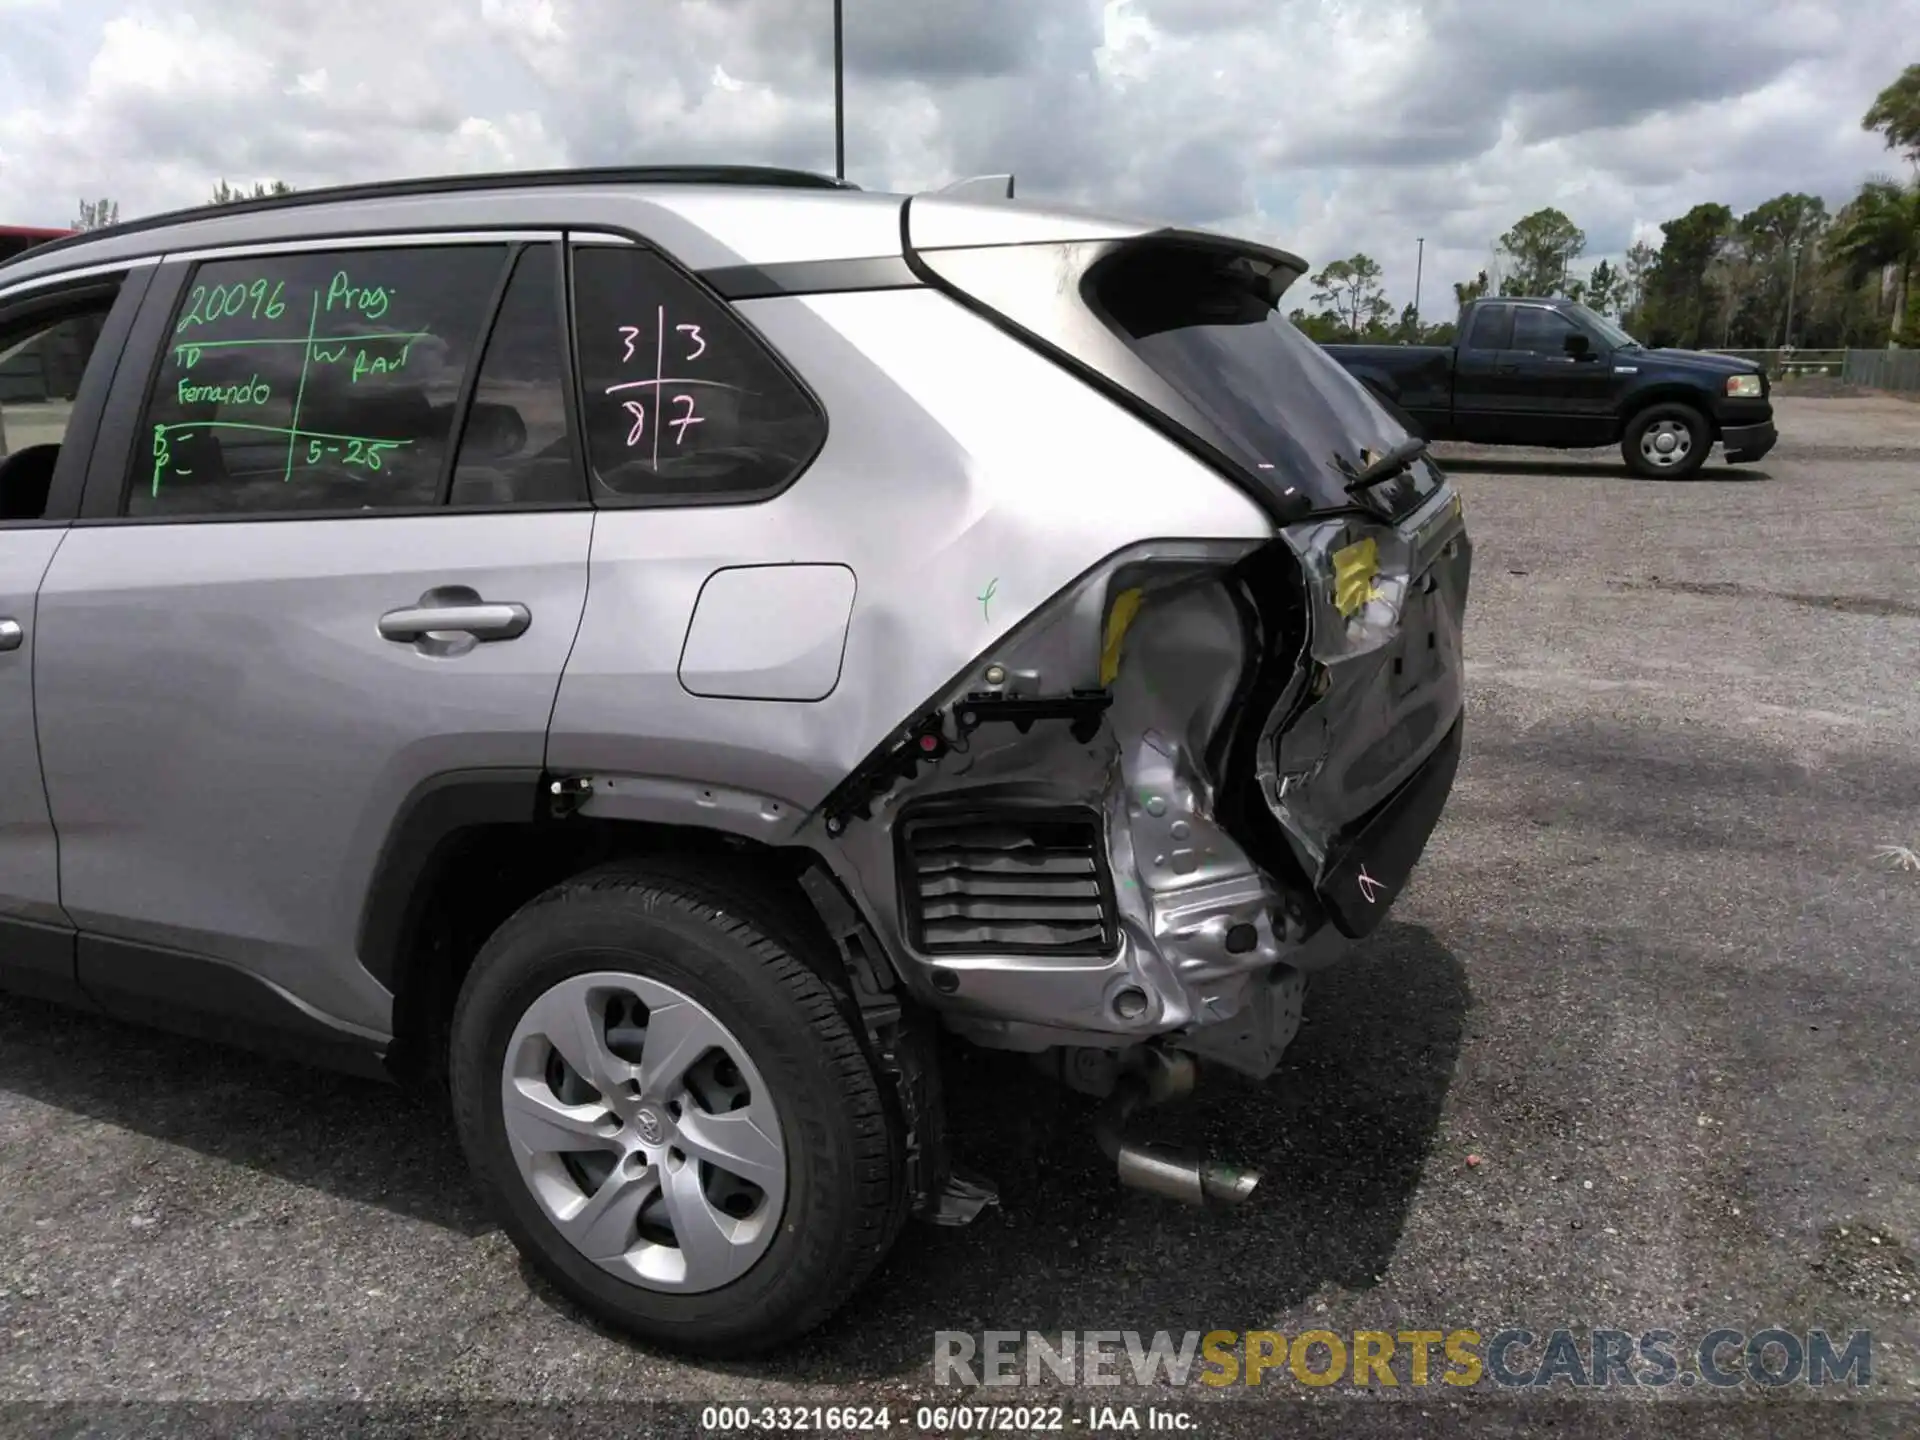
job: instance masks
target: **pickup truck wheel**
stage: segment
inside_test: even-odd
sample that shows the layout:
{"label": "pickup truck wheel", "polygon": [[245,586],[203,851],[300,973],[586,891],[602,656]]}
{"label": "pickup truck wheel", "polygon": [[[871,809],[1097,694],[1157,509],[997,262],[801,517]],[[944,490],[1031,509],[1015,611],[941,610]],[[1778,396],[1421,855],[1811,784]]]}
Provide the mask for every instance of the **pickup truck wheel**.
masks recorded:
{"label": "pickup truck wheel", "polygon": [[1712,435],[1704,416],[1689,406],[1677,403],[1664,403],[1649,407],[1630,422],[1622,444],[1623,459],[1638,474],[1652,478],[1679,479],[1693,475],[1705,463],[1712,446]]}
{"label": "pickup truck wheel", "polygon": [[864,1051],[832,992],[751,894],[672,865],[619,867],[574,878],[537,897],[492,935],[465,979],[452,1026],[450,1065],[456,1121],[465,1154],[507,1233],[528,1262],[571,1300],[604,1321],[666,1347],[705,1354],[751,1355],[795,1339],[827,1318],[869,1274],[893,1242],[903,1151]]}

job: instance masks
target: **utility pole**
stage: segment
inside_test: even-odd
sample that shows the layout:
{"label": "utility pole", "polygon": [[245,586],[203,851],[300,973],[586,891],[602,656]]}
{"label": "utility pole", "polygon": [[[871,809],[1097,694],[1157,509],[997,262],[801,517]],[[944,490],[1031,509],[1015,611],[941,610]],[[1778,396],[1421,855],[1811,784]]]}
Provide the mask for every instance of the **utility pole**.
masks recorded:
{"label": "utility pole", "polygon": [[843,0],[833,0],[834,63],[835,115],[835,179],[845,180],[844,87],[843,11]]}
{"label": "utility pole", "polygon": [[1415,340],[1419,339],[1421,283],[1423,274],[1424,248],[1424,237],[1418,237],[1417,246],[1416,287],[1414,301]]}

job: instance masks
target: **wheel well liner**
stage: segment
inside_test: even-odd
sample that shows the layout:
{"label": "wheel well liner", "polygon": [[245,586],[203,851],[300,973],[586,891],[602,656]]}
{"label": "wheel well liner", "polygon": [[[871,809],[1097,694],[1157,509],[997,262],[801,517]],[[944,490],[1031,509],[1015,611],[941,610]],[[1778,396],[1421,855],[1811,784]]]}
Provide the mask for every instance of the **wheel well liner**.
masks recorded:
{"label": "wheel well liner", "polygon": [[415,788],[407,798],[381,849],[361,916],[357,948],[363,967],[390,992],[396,992],[405,959],[405,941],[430,898],[436,870],[446,862],[449,845],[464,831],[491,825],[534,824],[540,817],[544,775],[539,769],[493,769],[449,772],[433,776]]}
{"label": "wheel well liner", "polygon": [[[435,1073],[440,1065],[439,1030],[449,1018],[466,970],[489,935],[526,902],[559,882],[605,863],[644,853],[703,856],[750,873],[792,925],[807,927],[808,951],[834,966],[840,962],[831,922],[802,876],[822,866],[812,850],[778,848],[725,832],[632,820],[565,814],[551,802],[555,775],[531,768],[447,771],[413,789],[383,843],[362,912],[357,939],[361,964],[395,997],[389,1067],[403,1077]],[[842,991],[849,989],[847,976],[826,975]]]}

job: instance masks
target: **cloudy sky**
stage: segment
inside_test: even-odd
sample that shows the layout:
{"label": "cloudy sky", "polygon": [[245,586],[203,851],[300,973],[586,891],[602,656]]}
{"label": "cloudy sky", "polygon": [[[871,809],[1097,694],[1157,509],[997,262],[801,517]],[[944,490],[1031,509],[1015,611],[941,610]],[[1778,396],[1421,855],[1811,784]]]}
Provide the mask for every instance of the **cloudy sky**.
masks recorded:
{"label": "cloudy sky", "polygon": [[[1397,300],[1412,298],[1417,236],[1427,239],[1424,296],[1429,311],[1485,262],[1493,238],[1523,213],[1551,203],[1573,215],[1600,256],[1704,199],[1744,208],[1786,188],[1843,200],[1864,176],[1895,161],[1858,123],[1874,93],[1920,56],[1920,0],[1760,0],[1709,4],[1675,0],[846,0],[849,178],[867,188],[916,189],[974,173],[1013,170],[1022,191],[1253,233],[1322,263],[1363,248],[1381,261]],[[81,195],[118,198],[124,217],[201,201],[215,182],[282,178],[297,186],[457,170],[700,159],[833,168],[831,0],[0,0],[0,224],[69,224]]]}

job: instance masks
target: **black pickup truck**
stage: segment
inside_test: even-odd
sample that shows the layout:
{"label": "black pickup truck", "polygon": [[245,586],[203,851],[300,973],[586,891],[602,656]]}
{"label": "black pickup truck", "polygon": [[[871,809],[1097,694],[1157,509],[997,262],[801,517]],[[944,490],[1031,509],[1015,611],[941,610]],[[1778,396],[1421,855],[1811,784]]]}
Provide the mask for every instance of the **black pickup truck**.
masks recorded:
{"label": "black pickup truck", "polygon": [[1503,298],[1472,301],[1462,308],[1455,346],[1327,345],[1327,352],[1429,440],[1556,448],[1586,448],[1619,444],[1626,463],[1641,475],[1680,479],[1697,472],[1718,440],[1729,463],[1760,460],[1776,443],[1768,380],[1762,368],[1743,359],[1692,351],[1645,348],[1614,323],[1583,305],[1562,299]]}

